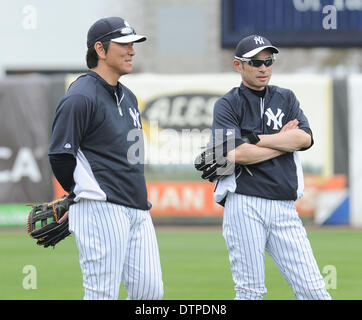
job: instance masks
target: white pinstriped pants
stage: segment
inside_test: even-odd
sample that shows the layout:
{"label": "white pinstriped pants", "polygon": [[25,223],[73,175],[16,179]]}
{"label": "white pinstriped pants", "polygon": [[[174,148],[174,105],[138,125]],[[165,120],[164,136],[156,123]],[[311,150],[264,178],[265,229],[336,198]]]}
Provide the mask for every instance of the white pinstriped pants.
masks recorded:
{"label": "white pinstriped pants", "polygon": [[236,299],[255,300],[262,299],[267,291],[265,287],[265,276],[264,253],[267,252],[272,258],[277,267],[293,290],[296,299],[317,300],[332,299],[325,288],[325,283],[314,257],[306,232],[298,215],[293,201],[266,200],[262,198],[229,193],[225,205],[223,224],[223,235],[226,241],[233,278],[235,283]]}
{"label": "white pinstriped pants", "polygon": [[163,283],[158,246],[155,231],[149,211],[140,210],[102,201],[81,199],[80,201],[70,206],[69,215],[69,229],[75,236],[79,254],[80,264],[83,275],[83,286],[85,290],[84,300],[97,300],[118,299],[120,285],[122,280],[128,293],[127,299],[144,300],[163,299]]}

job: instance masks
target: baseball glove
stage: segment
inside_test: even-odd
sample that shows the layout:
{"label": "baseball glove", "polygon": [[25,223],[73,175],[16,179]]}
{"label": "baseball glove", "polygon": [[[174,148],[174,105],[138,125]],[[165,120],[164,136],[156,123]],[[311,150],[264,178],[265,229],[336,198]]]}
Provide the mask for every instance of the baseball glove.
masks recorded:
{"label": "baseball glove", "polygon": [[[251,176],[253,175],[246,165],[236,164],[230,161],[225,157],[223,156],[222,147],[223,146],[208,148],[195,158],[194,165],[197,170],[203,172],[201,178],[213,182],[222,178],[230,175],[237,171],[239,176],[244,168]],[[259,143],[259,137],[255,133],[251,133],[241,138],[245,143],[254,144]]]}
{"label": "baseball glove", "polygon": [[197,156],[194,162],[194,166],[198,171],[202,171],[202,175],[201,178],[213,182],[225,176],[231,175],[235,169],[235,163],[230,162],[227,158],[215,152],[215,148],[210,148],[212,149],[207,149]]}
{"label": "baseball glove", "polygon": [[31,238],[37,239],[37,244],[45,247],[54,246],[63,239],[70,235],[68,224],[68,219],[65,219],[62,223],[58,223],[59,219],[69,210],[69,207],[74,201],[68,197],[70,196],[63,196],[51,202],[45,203],[38,205],[31,205],[32,209],[28,215],[27,224],[27,231]]}

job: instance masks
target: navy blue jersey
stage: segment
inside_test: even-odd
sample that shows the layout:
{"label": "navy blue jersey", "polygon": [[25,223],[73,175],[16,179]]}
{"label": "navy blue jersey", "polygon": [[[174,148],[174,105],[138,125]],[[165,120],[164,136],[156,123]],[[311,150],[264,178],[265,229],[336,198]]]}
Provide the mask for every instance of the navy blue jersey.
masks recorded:
{"label": "navy blue jersey", "polygon": [[144,150],[142,127],[136,96],[124,85],[111,86],[95,72],[89,71],[86,75],[80,76],[70,87],[57,108],[52,130],[49,155],[64,154],[72,154],[78,160],[73,174],[75,183],[75,202],[82,198],[107,201],[135,208],[146,210],[150,208],[150,204],[147,200],[147,193],[144,172],[143,158]]}
{"label": "navy blue jersey", "polygon": [[[252,132],[259,134],[277,134],[285,124],[296,118],[299,122],[298,127],[311,135],[313,144],[312,132],[308,122],[294,94],[291,90],[273,86],[267,86],[264,98],[255,95],[243,84],[238,88],[234,88],[215,102],[212,128],[214,143],[227,145],[231,141],[230,148],[224,148],[225,153],[243,143],[242,137]],[[304,189],[304,185],[302,167],[297,152],[291,152],[260,163],[246,166],[248,170],[242,170],[239,175],[233,175],[220,180],[216,186],[214,196],[216,201],[221,203],[228,191],[246,195],[255,196],[268,199],[283,200],[296,200],[302,196]]]}

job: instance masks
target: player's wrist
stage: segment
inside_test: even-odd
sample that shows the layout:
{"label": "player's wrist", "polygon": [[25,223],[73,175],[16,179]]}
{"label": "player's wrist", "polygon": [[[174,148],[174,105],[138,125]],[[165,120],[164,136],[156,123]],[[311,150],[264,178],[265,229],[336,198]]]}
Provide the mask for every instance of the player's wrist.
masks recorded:
{"label": "player's wrist", "polygon": [[250,133],[242,137],[242,140],[246,143],[252,144],[256,145],[260,140],[259,136],[255,133],[254,132]]}

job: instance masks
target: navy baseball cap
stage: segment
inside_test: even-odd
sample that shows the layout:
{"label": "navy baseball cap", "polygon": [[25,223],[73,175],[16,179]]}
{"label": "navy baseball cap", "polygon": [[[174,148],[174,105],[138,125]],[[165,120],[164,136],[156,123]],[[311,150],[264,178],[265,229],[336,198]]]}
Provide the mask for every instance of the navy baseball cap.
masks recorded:
{"label": "navy baseball cap", "polygon": [[134,29],[130,26],[128,22],[123,19],[119,17],[106,17],[108,18],[103,18],[95,22],[90,28],[87,35],[87,47],[89,48],[93,46],[98,41],[111,41],[120,43],[142,42],[146,40],[146,37],[142,35],[137,35]]}
{"label": "navy baseball cap", "polygon": [[262,36],[258,35],[250,35],[250,36],[243,38],[238,44],[236,48],[235,57],[236,58],[250,58],[254,56],[264,49],[270,49],[274,53],[279,53],[279,49],[278,49],[274,46],[272,44],[268,39]]}

